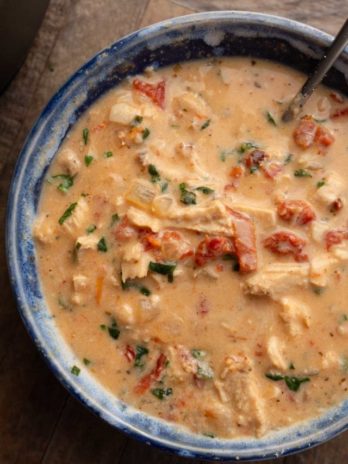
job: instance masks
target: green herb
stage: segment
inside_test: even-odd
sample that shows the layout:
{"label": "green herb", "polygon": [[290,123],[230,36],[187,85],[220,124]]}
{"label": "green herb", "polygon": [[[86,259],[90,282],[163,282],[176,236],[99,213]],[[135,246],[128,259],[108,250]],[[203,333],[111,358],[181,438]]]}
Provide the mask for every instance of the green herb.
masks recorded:
{"label": "green herb", "polygon": [[155,183],[160,181],[160,175],[156,168],[153,164],[149,164],[148,168],[148,172],[151,177],[151,182]]}
{"label": "green herb", "polygon": [[76,376],[78,376],[80,373],[80,368],[75,365],[73,367],[72,365],[71,372],[72,374]]}
{"label": "green herb", "polygon": [[277,381],[284,380],[289,390],[296,392],[299,390],[301,384],[310,381],[310,377],[302,377],[290,376],[279,374],[266,373],[265,376],[269,379],[275,381]]}
{"label": "green herb", "polygon": [[224,162],[226,161],[226,157],[233,154],[234,152],[234,150],[232,149],[230,150],[224,149],[220,151],[220,160]]}
{"label": "green herb", "polygon": [[88,128],[84,128],[82,132],[82,136],[84,144],[86,145],[88,144],[89,136],[89,130]]}
{"label": "green herb", "polygon": [[322,287],[314,286],[313,284],[312,288],[313,292],[317,295],[319,296],[320,295],[324,292],[324,288]]}
{"label": "green herb", "polygon": [[107,328],[107,326],[105,324],[101,324],[100,327],[101,330],[105,331]]}
{"label": "green herb", "polygon": [[267,121],[271,124],[275,126],[277,126],[277,124],[271,112],[270,111],[266,111],[266,115]]}
{"label": "green herb", "polygon": [[92,155],[85,155],[84,160],[86,166],[88,167],[92,162],[94,158]]}
{"label": "green herb", "polygon": [[106,151],[108,152],[104,152],[104,156],[105,158],[109,158],[113,156],[113,152],[111,151]]}
{"label": "green herb", "polygon": [[143,117],[139,115],[136,115],[133,119],[131,123],[129,124],[133,127],[140,125],[143,120]]}
{"label": "green herb", "polygon": [[234,263],[232,267],[233,271],[235,272],[239,272],[240,270],[240,265],[236,257],[234,257]]}
{"label": "green herb", "polygon": [[317,182],[316,186],[318,189],[325,185],[326,184],[326,180],[327,179],[323,178]]}
{"label": "green herb", "polygon": [[196,359],[202,359],[206,356],[206,352],[202,350],[194,349],[192,349],[191,352],[192,356]]}
{"label": "green herb", "polygon": [[288,368],[290,370],[295,370],[295,367],[293,363],[291,361]]}
{"label": "green herb", "polygon": [[165,388],[167,389],[159,388],[155,388],[151,390],[151,392],[154,396],[160,400],[163,400],[164,398],[169,396],[172,395],[173,391],[173,389],[171,388]]}
{"label": "green herb", "polygon": [[116,213],[114,213],[111,218],[111,227],[117,222],[121,219],[120,218],[118,214]]}
{"label": "green herb", "polygon": [[342,314],[342,316],[340,318],[339,323],[344,323],[342,322],[348,321],[348,315],[346,314]]}
{"label": "green herb", "polygon": [[83,363],[87,366],[91,364],[91,361],[89,359],[85,358],[83,358]]}
{"label": "green herb", "polygon": [[251,174],[256,173],[254,172],[258,171],[258,166],[254,166],[250,167],[250,170],[249,170]]}
{"label": "green herb", "polygon": [[301,168],[294,171],[294,176],[297,177],[312,177],[312,175],[307,171]]}
{"label": "green herb", "polygon": [[201,130],[203,130],[209,127],[211,120],[209,119],[205,121],[202,125],[200,129]]}
{"label": "green herb", "polygon": [[285,159],[284,162],[285,165],[289,164],[292,160],[293,158],[293,154],[288,154]]}
{"label": "green herb", "polygon": [[110,326],[107,327],[108,332],[111,338],[116,339],[114,340],[118,339],[119,335],[120,335],[120,331],[118,327],[117,323],[115,319],[113,319]]}
{"label": "green herb", "polygon": [[214,434],[209,432],[206,432],[202,434],[204,436],[209,438],[213,438],[211,439],[215,438],[215,435]]}
{"label": "green herb", "polygon": [[143,140],[147,139],[150,134],[150,130],[147,128],[145,128],[142,132],[142,136]]}
{"label": "green herb", "polygon": [[238,153],[243,154],[251,150],[252,149],[258,148],[258,147],[255,143],[251,142],[244,142],[239,146],[238,150],[237,148]]}
{"label": "green herb", "polygon": [[130,279],[127,279],[124,283],[122,280],[122,275],[121,278],[121,286],[122,290],[127,290],[131,288],[134,288],[139,290],[139,292],[145,296],[149,296],[151,295],[151,291],[146,287],[142,285],[141,285],[134,281]]}
{"label": "green herb", "polygon": [[82,198],[83,197],[86,197],[90,194],[86,193],[82,192],[84,193],[81,193]]}
{"label": "green herb", "polygon": [[73,186],[74,182],[74,176],[72,176],[65,174],[59,174],[51,177],[54,179],[60,179],[63,181],[58,185],[57,189],[65,193],[67,192],[69,188]]}
{"label": "green herb", "polygon": [[161,187],[161,192],[163,193],[167,191],[168,187],[168,185],[169,185],[167,181],[163,181],[165,182],[162,182]]}
{"label": "green herb", "polygon": [[163,275],[167,275],[168,277],[168,282],[173,282],[174,276],[174,271],[176,267],[176,263],[164,263],[150,262],[149,265],[149,270],[156,273]]}
{"label": "green herb", "polygon": [[107,252],[108,249],[105,238],[103,236],[99,241],[97,245],[97,247],[98,251],[105,252]]}
{"label": "green herb", "polygon": [[96,225],[93,224],[93,225],[88,226],[86,229],[86,233],[89,234],[93,233],[96,229],[97,228]]}
{"label": "green herb", "polygon": [[146,287],[144,286],[140,286],[139,288],[139,292],[145,296],[149,296],[151,295],[151,291]]}
{"label": "green herb", "polygon": [[81,243],[80,242],[76,242],[74,247],[72,253],[73,262],[77,262],[78,260],[78,251],[81,247]]}
{"label": "green herb", "polygon": [[204,186],[200,186],[195,189],[196,190],[201,191],[203,194],[208,195],[214,193],[214,190],[208,187]]}
{"label": "green herb", "polygon": [[142,358],[149,353],[149,351],[146,347],[139,345],[137,345],[136,348],[136,353],[134,362],[134,366],[137,367],[142,367],[144,366],[144,362]]}
{"label": "green herb", "polygon": [[58,221],[61,226],[72,214],[77,205],[77,202],[75,202],[71,204],[70,205],[65,211],[61,217],[60,217]]}
{"label": "green herb", "polygon": [[179,183],[180,195],[180,200],[183,204],[190,205],[195,205],[196,203],[196,195],[194,192],[187,190],[187,186],[185,183],[181,183],[180,185]]}

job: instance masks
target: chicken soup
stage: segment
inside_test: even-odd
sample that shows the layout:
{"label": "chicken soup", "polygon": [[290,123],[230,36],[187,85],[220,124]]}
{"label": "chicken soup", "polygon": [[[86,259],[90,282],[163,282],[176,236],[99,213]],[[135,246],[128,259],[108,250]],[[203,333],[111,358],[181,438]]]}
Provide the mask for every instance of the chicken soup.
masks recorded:
{"label": "chicken soup", "polygon": [[323,86],[316,91],[297,120],[286,124],[280,122],[283,111],[306,77],[280,64],[244,58],[225,58],[183,63],[130,78],[91,106],[68,134],[49,169],[42,190],[38,214],[33,230],[41,282],[47,303],[61,332],[77,356],[70,375],[82,375],[88,370],[119,399],[147,413],[181,425],[198,434],[217,437],[258,436],[316,416],[347,398],[348,378],[348,222],[347,202],[348,198],[348,105],[343,96]]}

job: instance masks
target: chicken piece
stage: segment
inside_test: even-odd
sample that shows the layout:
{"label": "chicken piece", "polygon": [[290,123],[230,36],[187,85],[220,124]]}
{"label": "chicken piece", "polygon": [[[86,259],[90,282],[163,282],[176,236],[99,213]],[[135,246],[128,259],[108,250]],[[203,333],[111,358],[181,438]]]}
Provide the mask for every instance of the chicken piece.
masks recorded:
{"label": "chicken piece", "polygon": [[239,212],[248,214],[252,218],[260,224],[265,229],[273,227],[276,225],[276,214],[274,210],[269,208],[265,208],[260,206],[251,205],[247,204],[230,202],[228,205],[230,207],[234,210]]}
{"label": "chicken piece", "polygon": [[226,403],[222,403],[217,399],[213,398],[207,394],[206,394],[198,406],[199,412],[201,417],[204,418],[204,426],[206,430],[214,430],[222,434],[230,433],[231,435],[234,431],[234,428],[232,418],[233,413],[230,404]]}
{"label": "chicken piece", "polygon": [[309,306],[291,297],[283,297],[279,300],[282,307],[280,312],[280,316],[287,326],[290,335],[295,336],[301,335],[303,331],[310,326],[311,322],[311,312]]}
{"label": "chicken piece", "polygon": [[307,169],[311,171],[317,171],[323,168],[324,166],[324,160],[321,156],[320,158],[317,153],[312,153],[308,152],[310,153],[305,153],[298,157],[298,162],[301,168]]}
{"label": "chicken piece", "polygon": [[109,118],[110,121],[118,123],[124,125],[129,125],[133,121],[136,116],[139,116],[139,108],[124,102],[120,102],[115,104],[111,107]]}
{"label": "chicken piece", "polygon": [[224,380],[231,373],[239,372],[240,373],[246,373],[252,371],[252,362],[249,357],[242,353],[243,354],[235,354],[228,356],[225,360],[224,367],[219,377]]}
{"label": "chicken piece", "polygon": [[139,299],[139,306],[140,309],[139,314],[139,319],[141,323],[145,323],[153,321],[160,313],[160,296],[153,294],[148,297]]}
{"label": "chicken piece", "polygon": [[86,303],[86,300],[88,300],[90,296],[88,291],[89,287],[89,281],[88,277],[81,274],[77,274],[72,277],[73,290],[74,290],[72,298],[72,303],[76,304],[77,305],[82,305]]}
{"label": "chicken piece", "polygon": [[145,252],[141,243],[132,241],[125,244],[122,249],[121,252],[122,259],[121,266],[122,281],[124,282],[128,279],[142,278],[146,276],[148,272],[149,264],[152,258],[150,254]]}
{"label": "chicken piece", "polygon": [[343,242],[342,243],[335,245],[332,249],[332,253],[336,259],[337,258],[340,261],[347,261],[348,259],[348,244]]}
{"label": "chicken piece", "polygon": [[343,195],[344,191],[344,183],[341,177],[337,173],[333,172],[325,177],[325,184],[316,190],[316,198],[324,205],[330,208],[337,200],[341,200],[341,196]]}
{"label": "chicken piece", "polygon": [[272,364],[272,366],[281,370],[285,370],[289,367],[289,362],[285,358],[284,351],[285,353],[283,342],[279,338],[275,336],[271,336],[267,342],[267,353]]}
{"label": "chicken piece", "polygon": [[33,237],[40,243],[44,245],[49,244],[53,242],[56,230],[51,221],[45,214],[41,214],[41,215],[37,217],[33,226]]}
{"label": "chicken piece", "polygon": [[80,198],[77,203],[76,207],[73,210],[71,214],[65,221],[62,226],[64,228],[72,235],[76,235],[79,231],[80,232],[86,228],[89,214],[89,206],[87,202],[84,198]]}
{"label": "chicken piece", "polygon": [[210,109],[204,99],[197,94],[190,92],[186,92],[176,97],[173,98],[173,102],[172,104],[174,113],[177,117],[182,118],[189,119],[196,118],[200,120],[207,119],[210,113]]}
{"label": "chicken piece", "polygon": [[86,236],[81,236],[77,238],[75,243],[75,247],[79,252],[83,250],[97,250],[97,245],[99,241],[99,238],[95,235],[84,235]]}
{"label": "chicken piece", "polygon": [[219,273],[216,269],[216,265],[214,264],[212,265],[206,265],[203,267],[198,268],[194,270],[193,275],[194,278],[203,277],[207,277],[207,278],[215,280],[219,278]]}
{"label": "chicken piece", "polygon": [[71,149],[69,148],[65,148],[61,153],[58,159],[58,163],[61,168],[62,168],[64,172],[66,172],[72,176],[75,176],[80,170],[81,166],[81,162],[79,158],[78,154]]}
{"label": "chicken piece", "polygon": [[134,325],[137,321],[136,312],[134,308],[130,304],[126,303],[119,305],[117,305],[115,310],[116,316],[116,320],[120,322],[122,324],[126,326],[130,326]]}
{"label": "chicken piece", "polygon": [[324,354],[321,361],[321,367],[326,370],[329,369],[337,369],[340,365],[340,358],[337,352],[333,351],[328,351],[324,353]]}
{"label": "chicken piece", "polygon": [[290,288],[296,286],[304,287],[308,285],[309,267],[308,263],[280,263],[275,262],[263,268],[254,275],[246,280],[243,286],[243,289],[245,293],[258,296],[269,296],[275,299]]}
{"label": "chicken piece", "polygon": [[329,229],[329,226],[327,222],[324,222],[315,220],[311,222],[310,226],[310,230],[311,236],[314,241],[319,244],[323,243],[324,237],[324,236]]}
{"label": "chicken piece", "polygon": [[219,398],[222,403],[227,403],[230,399],[230,398],[227,394],[224,387],[224,382],[219,380],[216,380],[213,382]]}
{"label": "chicken piece", "polygon": [[154,184],[149,181],[142,179],[135,179],[131,184],[129,189],[126,193],[125,197],[128,203],[141,209],[146,210],[150,210],[153,201],[157,193]]}
{"label": "chicken piece", "polygon": [[310,266],[309,279],[312,284],[319,287],[327,287],[329,274],[332,270],[333,266],[337,264],[338,260],[333,256],[329,254],[323,254],[316,255],[312,258],[310,262]]}
{"label": "chicken piece", "polygon": [[348,337],[348,321],[345,321],[341,323],[337,329],[337,332],[341,335],[345,337]]}

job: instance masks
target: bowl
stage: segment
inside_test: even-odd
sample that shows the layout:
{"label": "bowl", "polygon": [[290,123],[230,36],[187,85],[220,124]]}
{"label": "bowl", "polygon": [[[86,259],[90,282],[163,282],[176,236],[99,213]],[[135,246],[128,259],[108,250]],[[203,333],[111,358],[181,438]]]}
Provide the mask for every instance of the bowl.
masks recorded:
{"label": "bowl", "polygon": [[[148,64],[157,67],[196,58],[240,55],[271,59],[288,65],[306,73],[310,71],[332,39],[329,35],[311,27],[284,18],[247,12],[221,11],[197,14],[172,19],[148,27],[127,36],[99,53],[77,71],[50,100],[28,136],[15,169],[9,194],[7,218],[6,245],[10,277],[20,313],[30,335],[56,376],[68,390],[88,408],[110,424],[142,441],[177,453],[182,456],[216,460],[262,460],[290,454],[309,448],[333,437],[348,428],[348,400],[325,412],[320,417],[286,428],[272,432],[260,438],[217,439],[196,435],[179,426],[145,414],[120,401],[101,385],[86,369],[78,377],[71,375],[70,368],[76,361],[74,354],[61,335],[45,303],[38,274],[31,228],[34,220],[44,176],[62,141],[69,130],[82,113],[99,97],[129,75],[141,73]],[[347,93],[348,61],[347,48],[328,75],[325,83],[339,91]]]}

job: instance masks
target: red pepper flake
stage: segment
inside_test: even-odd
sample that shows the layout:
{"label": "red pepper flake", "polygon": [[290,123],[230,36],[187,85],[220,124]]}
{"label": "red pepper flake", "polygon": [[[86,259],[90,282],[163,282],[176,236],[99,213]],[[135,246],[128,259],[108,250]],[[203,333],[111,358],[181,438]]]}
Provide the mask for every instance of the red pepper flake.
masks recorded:
{"label": "red pepper flake", "polygon": [[201,297],[199,301],[197,310],[197,314],[201,316],[205,316],[209,311],[210,310],[208,302],[206,298],[205,297]]}
{"label": "red pepper flake", "polygon": [[144,376],[135,387],[134,392],[137,394],[144,394],[150,387],[153,382],[159,379],[166,365],[167,360],[166,356],[162,353],[161,353],[156,362],[156,364],[154,368],[150,371],[150,373]]}
{"label": "red pepper flake", "polygon": [[332,119],[334,119],[345,116],[348,116],[348,107],[344,107],[346,108],[336,110],[330,117]]}
{"label": "red pepper flake", "polygon": [[134,79],[133,84],[133,88],[138,91],[150,98],[153,102],[155,104],[164,110],[165,94],[165,81],[163,80],[155,84],[145,82],[138,79]]}
{"label": "red pepper flake", "polygon": [[332,202],[329,207],[330,212],[334,214],[335,214],[340,211],[343,207],[343,201],[339,198],[338,198]]}
{"label": "red pepper flake", "polygon": [[332,246],[339,244],[343,242],[343,240],[348,240],[348,230],[346,229],[337,229],[329,231],[325,234],[325,239],[326,247],[328,251],[330,250]]}
{"label": "red pepper flake", "polygon": [[124,353],[128,361],[131,363],[134,361],[136,354],[135,355],[135,350],[129,345],[127,345]]}

